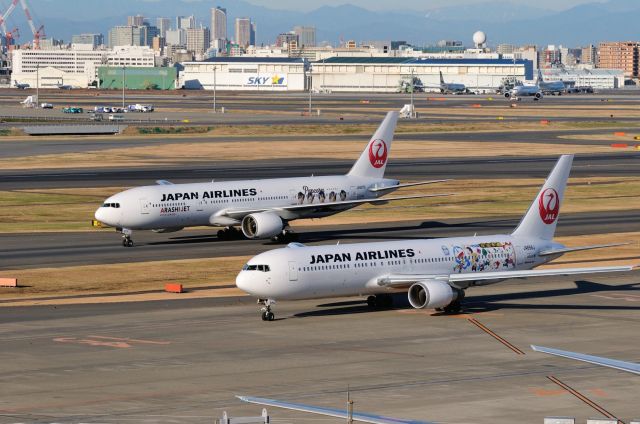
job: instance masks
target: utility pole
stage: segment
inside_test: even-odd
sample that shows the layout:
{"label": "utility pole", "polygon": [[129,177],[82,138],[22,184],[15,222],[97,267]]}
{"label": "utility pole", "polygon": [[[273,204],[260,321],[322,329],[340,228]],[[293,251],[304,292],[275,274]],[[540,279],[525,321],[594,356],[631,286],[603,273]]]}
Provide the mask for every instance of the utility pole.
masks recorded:
{"label": "utility pole", "polygon": [[309,70],[308,85],[309,95],[309,99],[308,112],[310,118],[312,114],[312,70],[310,66]]}

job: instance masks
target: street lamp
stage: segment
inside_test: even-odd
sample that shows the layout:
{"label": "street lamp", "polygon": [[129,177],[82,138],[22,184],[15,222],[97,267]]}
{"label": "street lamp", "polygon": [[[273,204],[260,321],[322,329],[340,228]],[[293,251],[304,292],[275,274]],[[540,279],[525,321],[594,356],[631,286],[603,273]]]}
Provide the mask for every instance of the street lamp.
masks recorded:
{"label": "street lamp", "polygon": [[410,102],[411,106],[410,113],[411,118],[415,117],[414,100],[414,70],[412,67],[411,72],[411,77],[410,84],[411,82],[410,93]]}
{"label": "street lamp", "polygon": [[309,94],[309,100],[308,111],[309,117],[311,117],[312,111],[312,69],[310,66],[309,68],[308,84]]}

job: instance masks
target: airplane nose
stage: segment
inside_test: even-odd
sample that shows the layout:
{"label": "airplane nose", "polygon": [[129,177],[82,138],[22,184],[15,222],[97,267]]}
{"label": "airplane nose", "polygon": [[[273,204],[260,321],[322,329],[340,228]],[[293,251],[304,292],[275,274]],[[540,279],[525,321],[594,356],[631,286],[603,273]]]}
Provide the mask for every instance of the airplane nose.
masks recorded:
{"label": "airplane nose", "polygon": [[236,280],[236,286],[240,289],[248,293],[250,293],[248,289],[249,284],[248,283],[248,277],[246,272],[242,271],[237,275]]}
{"label": "airplane nose", "polygon": [[105,214],[104,208],[100,207],[95,212],[94,216],[97,221],[104,222]]}

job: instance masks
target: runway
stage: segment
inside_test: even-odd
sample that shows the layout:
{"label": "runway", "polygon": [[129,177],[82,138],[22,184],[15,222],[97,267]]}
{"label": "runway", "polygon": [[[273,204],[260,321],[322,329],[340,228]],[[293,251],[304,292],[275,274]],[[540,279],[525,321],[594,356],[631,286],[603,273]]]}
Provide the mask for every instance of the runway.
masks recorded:
{"label": "runway", "polygon": [[[135,248],[122,248],[119,234],[114,231],[54,233],[0,234],[0,255],[3,269],[19,269],[115,263],[125,263],[173,259],[205,258],[254,255],[283,245],[261,240],[219,241],[213,229],[188,231],[166,234],[158,234],[148,231],[134,232]],[[461,219],[442,222],[428,220],[428,211],[424,211],[427,220],[396,223],[379,223],[332,226],[298,227],[292,222],[292,227],[298,234],[300,242],[307,244],[347,243],[407,239],[464,236],[488,234],[503,234],[511,232],[518,224],[520,217],[508,219]],[[566,236],[640,231],[640,211],[623,211],[599,213],[563,214],[556,235]]]}
{"label": "runway", "polygon": [[[159,167],[153,166],[130,168],[119,167],[111,168],[37,170],[0,170],[0,190],[89,187],[127,187],[141,185],[151,185],[162,179],[176,183],[199,182],[210,180],[224,180],[278,178],[317,175],[342,174],[348,172],[355,159],[324,160],[298,160],[294,163],[281,160],[265,160],[222,162],[211,161],[204,164],[179,164]],[[557,156],[514,156],[510,157],[445,158],[423,159],[390,159],[385,176],[402,180],[421,179],[520,178],[544,178],[557,160]],[[576,155],[571,175],[575,177],[610,176],[637,176],[640,163],[640,151],[625,151],[602,154],[584,154]]]}
{"label": "runway", "polygon": [[[371,311],[357,299],[343,299],[277,303],[277,322],[261,322],[253,298],[182,300],[125,304],[62,305],[54,307],[2,308],[0,331],[4,361],[0,362],[0,420],[4,423],[96,422],[107,423],[210,423],[225,410],[232,416],[257,416],[262,408],[240,403],[233,395],[253,395],[345,409],[348,388],[357,411],[454,424],[471,423],[538,423],[546,416],[577,416],[579,422],[601,415],[551,382],[549,375],[567,384],[625,422],[638,415],[638,380],[634,375],[531,352],[530,343],[637,361],[639,321],[637,300],[639,271],[626,275],[600,276],[578,280],[565,279],[514,281],[468,290],[466,310],[474,315],[446,316],[402,307],[402,298],[398,299],[399,310]],[[344,421],[268,408],[273,423],[340,423]],[[526,354],[519,356],[470,323],[471,316]]]}

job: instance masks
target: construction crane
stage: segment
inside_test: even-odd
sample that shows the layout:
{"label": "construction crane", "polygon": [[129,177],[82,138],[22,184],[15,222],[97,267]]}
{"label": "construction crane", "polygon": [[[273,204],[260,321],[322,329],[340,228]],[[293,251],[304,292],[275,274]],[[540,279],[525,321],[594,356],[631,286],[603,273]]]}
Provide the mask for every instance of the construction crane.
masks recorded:
{"label": "construction crane", "polygon": [[13,12],[17,6],[19,1],[27,19],[29,25],[34,38],[33,43],[33,49],[39,49],[40,45],[40,40],[45,37],[44,30],[44,25],[41,25],[40,28],[36,28],[27,4],[26,0],[11,0],[11,4],[2,16],[0,16],[0,29],[4,34],[8,34],[6,26],[6,20]]}
{"label": "construction crane", "polygon": [[13,40],[17,39],[19,36],[19,31],[17,27],[13,29],[13,30],[5,32],[5,40],[6,44],[5,45],[7,49],[8,50],[12,50],[14,46],[12,45],[14,44]]}

